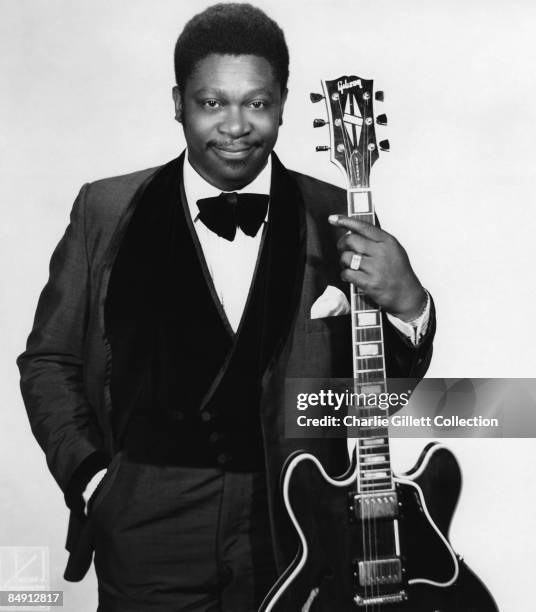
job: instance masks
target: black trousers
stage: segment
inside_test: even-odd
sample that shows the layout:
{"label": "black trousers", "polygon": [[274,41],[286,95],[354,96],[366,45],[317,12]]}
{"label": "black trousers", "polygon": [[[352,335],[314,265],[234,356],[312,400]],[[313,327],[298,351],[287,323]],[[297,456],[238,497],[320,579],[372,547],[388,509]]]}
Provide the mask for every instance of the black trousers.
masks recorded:
{"label": "black trousers", "polygon": [[275,581],[276,575],[269,524],[264,474],[227,472],[220,469],[150,465],[132,462],[123,452],[115,458],[101,486],[90,505],[90,513],[95,535],[95,562],[99,591],[99,612],[245,612],[256,611],[266,593]]}

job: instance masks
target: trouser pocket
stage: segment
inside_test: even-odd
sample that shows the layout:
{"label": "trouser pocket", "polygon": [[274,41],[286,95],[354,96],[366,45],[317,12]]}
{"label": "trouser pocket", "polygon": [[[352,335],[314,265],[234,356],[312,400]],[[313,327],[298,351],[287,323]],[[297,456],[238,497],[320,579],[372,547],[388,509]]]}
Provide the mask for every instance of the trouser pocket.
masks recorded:
{"label": "trouser pocket", "polygon": [[88,518],[91,520],[104,501],[111,490],[118,473],[122,458],[122,451],[120,451],[114,455],[109,465],[105,474],[92,495],[88,501],[87,510]]}

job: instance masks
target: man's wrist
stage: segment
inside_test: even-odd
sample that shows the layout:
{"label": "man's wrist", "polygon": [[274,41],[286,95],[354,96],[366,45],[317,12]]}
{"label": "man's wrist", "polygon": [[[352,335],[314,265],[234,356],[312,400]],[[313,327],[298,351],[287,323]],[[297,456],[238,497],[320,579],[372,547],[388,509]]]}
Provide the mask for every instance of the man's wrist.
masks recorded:
{"label": "man's wrist", "polygon": [[425,289],[426,300],[424,308],[420,314],[414,319],[406,322],[389,313],[386,313],[388,319],[393,326],[410,340],[415,347],[427,333],[431,310],[431,298],[429,293]]}
{"label": "man's wrist", "polygon": [[429,300],[429,296],[425,289],[421,286],[416,298],[411,300],[411,304],[406,308],[401,311],[394,312],[390,310],[389,314],[406,323],[411,324],[418,320],[426,310]]}

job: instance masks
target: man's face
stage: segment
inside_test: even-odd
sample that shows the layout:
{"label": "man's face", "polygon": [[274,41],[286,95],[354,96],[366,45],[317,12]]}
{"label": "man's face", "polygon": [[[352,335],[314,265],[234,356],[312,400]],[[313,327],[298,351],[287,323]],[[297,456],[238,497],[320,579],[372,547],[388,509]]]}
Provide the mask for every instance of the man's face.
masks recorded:
{"label": "man's face", "polygon": [[199,174],[217,188],[228,191],[242,188],[254,179],[265,165],[268,157],[276,142],[286,96],[286,90],[282,95],[271,66],[266,59],[253,55],[234,55],[211,54],[198,62],[186,83],[182,98],[176,86],[173,91],[177,117],[182,124],[188,148],[189,160]]}

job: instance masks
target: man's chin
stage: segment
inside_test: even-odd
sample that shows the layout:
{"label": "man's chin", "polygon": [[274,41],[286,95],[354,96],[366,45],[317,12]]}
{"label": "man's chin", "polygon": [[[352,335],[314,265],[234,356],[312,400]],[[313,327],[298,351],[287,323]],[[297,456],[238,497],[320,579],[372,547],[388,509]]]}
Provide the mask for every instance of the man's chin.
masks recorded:
{"label": "man's chin", "polygon": [[246,159],[230,159],[220,160],[217,170],[218,182],[227,184],[227,189],[239,189],[245,186],[254,180],[264,167],[267,161],[248,158]]}
{"label": "man's chin", "polygon": [[224,157],[217,154],[215,150],[209,146],[200,158],[189,152],[189,161],[197,172],[212,185],[224,191],[230,191],[240,189],[244,187],[255,179],[265,166],[270,152],[257,146],[249,156],[228,156]]}

